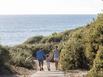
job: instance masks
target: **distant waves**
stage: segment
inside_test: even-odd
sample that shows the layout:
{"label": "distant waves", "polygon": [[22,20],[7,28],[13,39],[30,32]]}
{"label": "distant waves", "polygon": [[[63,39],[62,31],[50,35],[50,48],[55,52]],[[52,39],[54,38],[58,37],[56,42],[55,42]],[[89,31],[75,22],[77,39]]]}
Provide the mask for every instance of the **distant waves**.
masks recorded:
{"label": "distant waves", "polygon": [[96,15],[29,15],[31,16],[27,15],[29,16],[25,15],[11,15],[9,16],[0,16],[0,43],[4,45],[14,45],[19,44],[23,42],[30,37],[38,35],[48,35],[54,32],[60,32],[70,29],[76,28],[81,26],[85,26],[83,25],[89,23],[92,19],[96,17]]}

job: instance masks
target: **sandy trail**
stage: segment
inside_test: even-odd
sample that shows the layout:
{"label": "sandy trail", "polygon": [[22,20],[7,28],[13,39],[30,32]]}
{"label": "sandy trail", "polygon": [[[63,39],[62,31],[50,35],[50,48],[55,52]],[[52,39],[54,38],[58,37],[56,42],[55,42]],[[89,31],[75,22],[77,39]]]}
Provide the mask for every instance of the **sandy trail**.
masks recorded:
{"label": "sandy trail", "polygon": [[[54,63],[50,63],[50,66],[51,66],[51,71],[49,71],[47,70],[46,62],[44,61],[44,71],[38,71],[32,75],[31,75],[31,77],[64,77],[64,72],[61,71],[55,70],[55,64]],[[37,65],[39,65],[37,64]],[[37,67],[38,67],[38,66]]]}

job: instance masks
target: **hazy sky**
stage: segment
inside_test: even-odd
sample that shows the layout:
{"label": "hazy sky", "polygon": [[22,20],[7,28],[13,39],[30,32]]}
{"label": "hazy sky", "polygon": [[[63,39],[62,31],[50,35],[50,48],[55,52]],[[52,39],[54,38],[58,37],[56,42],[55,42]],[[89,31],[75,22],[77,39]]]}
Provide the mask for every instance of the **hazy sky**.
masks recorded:
{"label": "hazy sky", "polygon": [[96,14],[100,12],[101,12],[101,10],[103,7],[103,1],[101,0],[0,0],[0,14]]}

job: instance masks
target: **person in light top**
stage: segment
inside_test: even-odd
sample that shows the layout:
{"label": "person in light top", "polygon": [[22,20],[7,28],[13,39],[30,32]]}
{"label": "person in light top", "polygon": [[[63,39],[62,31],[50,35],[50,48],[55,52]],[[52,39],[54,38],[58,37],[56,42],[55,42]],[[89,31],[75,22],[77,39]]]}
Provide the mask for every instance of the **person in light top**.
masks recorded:
{"label": "person in light top", "polygon": [[59,53],[58,46],[55,46],[54,52],[53,52],[55,65],[56,69],[57,71],[58,69],[58,65],[59,57]]}

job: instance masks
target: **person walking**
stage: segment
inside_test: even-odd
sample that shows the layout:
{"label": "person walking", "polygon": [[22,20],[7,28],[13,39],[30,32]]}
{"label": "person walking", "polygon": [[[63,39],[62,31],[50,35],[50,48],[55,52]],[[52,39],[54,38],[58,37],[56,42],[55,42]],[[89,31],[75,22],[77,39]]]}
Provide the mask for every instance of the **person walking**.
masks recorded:
{"label": "person walking", "polygon": [[43,67],[45,56],[45,54],[42,48],[36,52],[36,57],[38,61],[39,65],[40,71],[44,70]]}
{"label": "person walking", "polygon": [[46,59],[47,67],[48,71],[50,71],[50,54],[48,54],[46,55]]}
{"label": "person walking", "polygon": [[58,46],[55,46],[54,52],[53,52],[55,65],[56,70],[58,70],[58,65],[59,57],[59,53]]}

